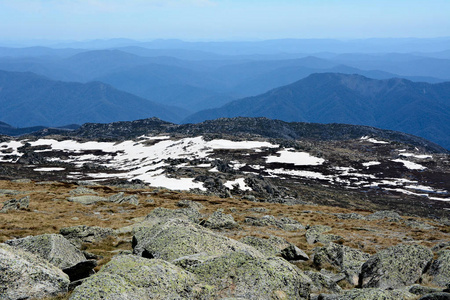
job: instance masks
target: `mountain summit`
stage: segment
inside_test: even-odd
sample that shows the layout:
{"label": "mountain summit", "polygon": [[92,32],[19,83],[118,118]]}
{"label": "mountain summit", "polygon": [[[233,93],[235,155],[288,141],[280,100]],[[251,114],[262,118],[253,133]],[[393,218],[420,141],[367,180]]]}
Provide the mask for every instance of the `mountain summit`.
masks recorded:
{"label": "mountain summit", "polygon": [[261,95],[242,99],[234,101],[220,108],[202,111],[191,116],[184,121],[188,123],[193,123],[215,118],[244,116],[251,117],[265,117],[287,121],[315,122],[324,123],[341,123],[372,126],[400,131],[424,137],[450,149],[450,100],[448,96],[450,92],[450,83],[431,84],[396,78],[385,80],[377,80],[358,75],[349,75],[337,73],[311,74],[306,78],[289,85],[274,89]]}

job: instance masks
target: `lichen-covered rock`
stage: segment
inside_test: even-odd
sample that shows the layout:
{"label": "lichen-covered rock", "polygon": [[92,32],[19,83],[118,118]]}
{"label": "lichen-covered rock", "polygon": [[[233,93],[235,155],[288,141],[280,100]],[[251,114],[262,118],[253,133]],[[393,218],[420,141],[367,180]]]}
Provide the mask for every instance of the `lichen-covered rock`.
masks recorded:
{"label": "lichen-covered rock", "polygon": [[450,250],[443,250],[438,253],[438,258],[432,262],[429,273],[432,277],[432,283],[438,286],[444,287],[450,284]]}
{"label": "lichen-covered rock", "polygon": [[154,209],[151,213],[146,216],[144,223],[153,224],[155,225],[166,221],[170,219],[184,219],[194,223],[198,223],[202,217],[201,213],[196,209],[191,208],[187,208],[173,209],[175,210],[159,207]]}
{"label": "lichen-covered rock", "polygon": [[333,279],[326,275],[318,272],[310,271],[306,271],[305,273],[312,281],[311,289],[311,293],[339,293],[343,290],[340,287]]}
{"label": "lichen-covered rock", "polygon": [[276,236],[271,236],[267,239],[252,236],[248,236],[241,239],[240,242],[252,246],[268,257],[273,256],[280,256],[288,260],[308,260],[309,258],[307,254],[296,246],[290,243],[284,239]]}
{"label": "lichen-covered rock", "polygon": [[346,275],[347,281],[356,286],[358,283],[362,264],[369,259],[370,255],[361,251],[339,244],[331,243],[325,247],[315,248],[313,261],[315,265],[319,267],[323,267],[328,264],[333,266],[337,268]]}
{"label": "lichen-covered rock", "polygon": [[424,295],[441,291],[441,289],[439,289],[427,286],[422,286],[418,284],[416,284],[409,287],[408,286],[408,291],[413,294],[418,295]]}
{"label": "lichen-covered rock", "polygon": [[334,215],[340,219],[349,220],[347,219],[359,220],[363,220],[366,218],[362,215],[357,213],[335,213]]}
{"label": "lichen-covered rock", "polygon": [[32,253],[46,260],[55,266],[59,268],[68,275],[71,281],[78,280],[89,276],[94,273],[93,268],[95,268],[97,264],[96,262],[87,260],[82,252],[60,234],[45,234],[44,235],[32,236],[6,241],[5,243],[15,248],[19,248]]}
{"label": "lichen-covered rock", "polygon": [[90,195],[85,195],[81,196],[76,196],[68,197],[67,200],[71,202],[81,203],[81,204],[85,205],[89,205],[97,203],[102,201],[107,202],[108,202],[108,199],[103,197]]}
{"label": "lichen-covered rock", "polygon": [[389,221],[393,222],[397,222],[401,220],[402,218],[399,214],[393,211],[378,211],[365,217],[366,220],[379,220],[386,219]]}
{"label": "lichen-covered rock", "polygon": [[105,238],[114,234],[113,230],[109,228],[105,228],[94,226],[78,225],[80,226],[76,226],[68,227],[60,229],[60,234],[62,235],[74,245],[79,248],[80,248],[83,243],[92,243],[100,241]]}
{"label": "lichen-covered rock", "polygon": [[437,293],[432,293],[424,296],[419,299],[420,300],[449,300],[450,298],[450,293],[444,292],[435,292]]}
{"label": "lichen-covered rock", "polygon": [[298,268],[281,258],[277,257],[266,258],[256,257],[246,252],[235,252],[211,259],[203,263],[188,267],[188,270],[194,273],[200,278],[216,288],[218,298],[225,297],[232,297],[250,299],[308,299],[310,290],[311,280],[301,272]]}
{"label": "lichen-covered rock", "polygon": [[360,283],[363,288],[368,288],[372,287],[384,289],[393,289],[400,288],[411,285],[419,279],[427,266],[431,261],[433,257],[431,250],[420,245],[398,245],[383,250],[371,256],[363,265],[361,269]]}
{"label": "lichen-covered rock", "polygon": [[330,242],[336,241],[342,238],[341,236],[330,234],[322,234],[329,231],[332,229],[330,226],[320,225],[314,225],[308,227],[305,235],[308,243],[311,244],[317,243],[319,242],[325,244],[332,243]]}
{"label": "lichen-covered rock", "polygon": [[125,196],[123,192],[120,192],[120,193],[113,195],[108,198],[108,201],[115,203],[121,204],[126,203],[135,205],[139,205],[139,200],[137,196],[135,195],[133,195]]}
{"label": "lichen-covered rock", "polygon": [[197,210],[200,210],[204,208],[204,207],[201,203],[190,200],[181,200],[177,202],[176,205],[181,208],[189,208]]}
{"label": "lichen-covered rock", "polygon": [[121,255],[115,257],[103,267],[101,271],[88,279],[75,289],[69,300],[94,299],[110,299],[112,300],[121,299],[206,299],[211,291],[208,287],[199,285],[196,276],[180,268],[165,261],[157,259],[147,259],[131,255]]}
{"label": "lichen-covered rock", "polygon": [[75,189],[70,191],[69,193],[72,195],[95,195],[99,194],[94,190],[89,188],[87,188],[83,186],[79,186]]}
{"label": "lichen-covered rock", "polygon": [[33,298],[41,298],[51,296],[56,296],[67,292],[70,281],[67,275],[58,268],[48,262],[29,252],[18,249],[5,244],[0,244],[0,299],[5,300],[15,300]]}
{"label": "lichen-covered rock", "polygon": [[86,260],[82,252],[78,249],[61,235],[59,234],[42,234],[44,235],[30,236],[23,238],[6,241],[5,243],[15,248],[19,248],[32,253],[47,260],[52,264],[61,269],[69,268],[81,262]]}
{"label": "lichen-covered rock", "polygon": [[14,210],[27,209],[29,206],[30,201],[30,197],[28,196],[18,199],[11,199],[4,202],[3,205],[2,210],[1,208],[0,213],[5,213],[9,211]]}
{"label": "lichen-covered rock", "polygon": [[417,298],[417,296],[408,292],[404,290],[386,290],[371,288],[365,289],[354,289],[346,291],[340,294],[328,295],[322,294],[317,298],[320,300],[413,300]]}
{"label": "lichen-covered rock", "polygon": [[198,225],[183,219],[171,219],[166,222],[150,228],[146,227],[140,229],[133,237],[133,246],[135,254],[149,258],[159,258],[167,261],[171,261],[184,256],[196,254],[204,252],[212,256],[216,256],[235,251],[246,251],[257,256],[264,257],[261,253],[252,247],[231,239]]}
{"label": "lichen-covered rock", "polygon": [[217,210],[208,218],[204,224],[205,227],[213,229],[232,229],[238,227],[237,223],[234,219],[232,215],[223,213],[223,210]]}

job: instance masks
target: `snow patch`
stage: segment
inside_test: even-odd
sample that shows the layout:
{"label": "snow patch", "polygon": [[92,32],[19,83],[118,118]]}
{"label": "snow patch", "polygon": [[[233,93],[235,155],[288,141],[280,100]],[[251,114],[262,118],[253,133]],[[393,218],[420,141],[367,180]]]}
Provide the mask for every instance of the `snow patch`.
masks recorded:
{"label": "snow patch", "polygon": [[286,149],[277,152],[281,156],[270,156],[266,157],[266,163],[280,163],[293,164],[297,166],[316,165],[322,165],[326,160],[312,156],[308,153],[304,152],[296,152],[291,149]]}
{"label": "snow patch", "polygon": [[401,163],[407,168],[411,170],[423,170],[427,168],[423,166],[422,165],[405,160],[399,159],[394,159],[396,160],[392,160],[392,161]]}
{"label": "snow patch", "polygon": [[249,191],[253,190],[249,187],[247,185],[244,178],[239,178],[237,179],[232,181],[228,181],[223,185],[225,186],[231,190],[232,188],[233,190],[233,186],[237,184],[240,190],[245,191]]}

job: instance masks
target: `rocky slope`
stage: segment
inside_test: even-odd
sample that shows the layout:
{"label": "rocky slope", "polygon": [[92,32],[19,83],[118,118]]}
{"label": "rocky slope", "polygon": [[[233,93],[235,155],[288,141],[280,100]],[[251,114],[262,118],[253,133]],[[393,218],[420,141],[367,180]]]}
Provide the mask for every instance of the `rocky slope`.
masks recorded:
{"label": "rocky slope", "polygon": [[[18,209],[11,208],[8,212],[0,215],[6,222],[1,224],[0,245],[1,286],[0,295],[2,299],[44,298],[49,299],[251,299],[447,299],[435,297],[448,297],[450,272],[449,249],[450,224],[441,221],[400,215],[392,211],[353,210],[308,204],[280,204],[249,201],[241,197],[223,199],[218,197],[159,189],[133,184],[106,185],[79,183],[37,182],[26,180],[4,181],[0,182],[0,200],[29,197],[30,201]],[[88,203],[76,201],[80,197],[95,199]],[[34,276],[21,276],[25,271]]]}

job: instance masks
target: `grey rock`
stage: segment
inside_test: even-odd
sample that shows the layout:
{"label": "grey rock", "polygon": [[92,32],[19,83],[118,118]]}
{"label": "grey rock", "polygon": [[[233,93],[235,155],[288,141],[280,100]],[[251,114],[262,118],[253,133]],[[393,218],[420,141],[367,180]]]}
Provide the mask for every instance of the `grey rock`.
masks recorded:
{"label": "grey rock", "polygon": [[348,282],[354,285],[358,285],[360,271],[363,264],[365,262],[369,259],[370,255],[361,251],[339,244],[331,243],[325,247],[315,248],[314,253],[313,261],[315,265],[319,267],[323,267],[328,264],[333,266],[337,268],[340,272],[344,273],[346,277]]}
{"label": "grey rock", "polygon": [[25,193],[20,191],[8,189],[0,189],[0,195],[19,195]]}
{"label": "grey rock", "polygon": [[250,299],[308,299],[310,291],[311,280],[305,275],[299,269],[282,258],[276,257],[265,258],[253,255],[247,252],[232,252],[219,257],[213,258],[203,263],[188,267],[189,270],[210,285],[214,286],[217,291],[216,297],[221,298],[230,297]]}
{"label": "grey rock", "polygon": [[159,207],[154,209],[151,213],[146,216],[144,223],[151,224],[155,225],[166,221],[175,218],[180,219],[184,219],[194,223],[199,223],[201,218],[203,217],[201,213],[196,209],[191,208],[187,208],[173,209],[175,210]]}
{"label": "grey rock", "polygon": [[96,195],[98,194],[95,190],[87,188],[83,186],[79,186],[75,189],[70,191],[69,193],[72,195]]}
{"label": "grey rock", "polygon": [[318,272],[310,271],[306,271],[305,274],[306,275],[312,280],[311,291],[313,293],[341,293],[342,289],[332,278],[324,274]]}
{"label": "grey rock", "polygon": [[322,234],[329,231],[332,229],[330,226],[320,225],[314,225],[308,227],[305,235],[308,243],[312,244],[320,242],[321,243],[326,244],[342,239],[340,236],[332,234]]}
{"label": "grey rock", "polygon": [[0,298],[6,300],[15,300],[33,298],[41,298],[60,295],[68,292],[69,277],[58,268],[46,261],[26,251],[14,248],[5,244],[0,244]]}
{"label": "grey rock", "polygon": [[1,208],[0,213],[5,213],[12,210],[16,210],[27,209],[29,206],[30,201],[30,197],[28,196],[15,200],[17,199],[11,199],[4,202],[3,205],[2,210]]}
{"label": "grey rock", "polygon": [[408,291],[413,294],[418,295],[424,295],[437,292],[438,292],[442,291],[440,290],[439,289],[426,286],[422,286],[418,284],[416,284],[409,287],[408,286]]}
{"label": "grey rock", "polygon": [[128,299],[207,299],[213,295],[208,294],[210,290],[202,288],[197,279],[196,276],[178,267],[160,259],[147,259],[131,255],[121,255],[115,257],[108,263],[104,266],[100,272],[84,281],[80,286],[76,287],[69,300],[94,299],[109,299],[113,300]]}
{"label": "grey rock", "polygon": [[223,213],[223,210],[217,210],[208,218],[204,224],[205,227],[213,229],[232,229],[238,227],[237,223],[234,219],[232,215]]}
{"label": "grey rock", "polygon": [[89,205],[94,204],[100,202],[108,202],[108,199],[103,197],[87,195],[82,195],[84,196],[76,196],[68,197],[67,200],[71,202],[82,203],[80,204]]}
{"label": "grey rock", "polygon": [[318,299],[321,300],[401,300],[413,300],[418,297],[404,290],[386,290],[371,288],[365,288],[363,289],[354,289],[346,291],[340,294],[328,295],[323,294],[319,295]]}
{"label": "grey rock", "polygon": [[74,245],[79,248],[81,247],[83,243],[92,243],[100,241],[114,234],[113,230],[109,228],[105,228],[94,226],[78,225],[80,226],[67,227],[60,229],[60,234],[62,235]]}
{"label": "grey rock", "polygon": [[334,215],[339,218],[342,219],[346,220],[351,219],[357,220],[360,219],[364,220],[365,218],[364,216],[356,213],[335,213]]}
{"label": "grey rock", "polygon": [[200,210],[204,208],[204,207],[201,203],[190,200],[181,200],[177,202],[176,205],[181,208],[189,208],[197,210]]}
{"label": "grey rock", "polygon": [[252,236],[248,236],[241,239],[240,242],[251,246],[255,248],[268,257],[273,256],[280,256],[287,260],[291,260],[295,261],[300,260],[308,260],[309,258],[307,254],[296,246],[290,243],[284,239],[276,236],[272,236],[267,239]]}
{"label": "grey rock", "polygon": [[57,234],[43,234],[45,235],[32,236],[6,241],[5,243],[17,249],[18,248],[32,253],[46,260],[60,269],[70,268],[77,264],[86,260],[82,252],[73,245],[61,235]]}
{"label": "grey rock", "polygon": [[108,201],[115,203],[121,204],[126,203],[135,205],[139,205],[139,200],[137,196],[135,195],[133,195],[125,196],[123,192],[120,192],[120,193],[113,195],[108,198]]}
{"label": "grey rock", "polygon": [[450,300],[450,293],[442,292],[435,292],[437,293],[432,293],[424,296],[419,299],[420,300]]}
{"label": "grey rock", "polygon": [[212,256],[217,256],[236,251],[246,251],[254,255],[264,257],[261,253],[252,247],[218,234],[206,228],[183,219],[171,219],[164,223],[151,227],[144,227],[137,231],[133,237],[133,244],[134,254],[148,258],[158,258],[168,261],[172,261],[181,257],[201,253],[206,253]]}
{"label": "grey rock", "polygon": [[443,250],[438,253],[438,258],[432,262],[431,266],[428,274],[432,276],[432,283],[438,286],[444,287],[450,284],[450,250]]}
{"label": "grey rock", "polygon": [[408,220],[404,220],[403,222],[406,226],[417,229],[426,230],[430,230],[435,229],[435,227],[424,222],[412,219],[406,219]]}
{"label": "grey rock", "polygon": [[379,220],[386,219],[389,221],[393,222],[397,222],[401,220],[402,218],[399,214],[393,211],[378,211],[365,217],[366,220]]}
{"label": "grey rock", "polygon": [[398,245],[383,250],[371,256],[363,265],[361,269],[360,283],[363,288],[368,288],[372,287],[384,289],[391,289],[402,288],[413,284],[421,277],[423,272],[431,261],[433,257],[431,250],[420,245]]}
{"label": "grey rock", "polygon": [[260,213],[265,213],[269,212],[269,209],[262,207],[253,207],[247,210],[250,211]]}

